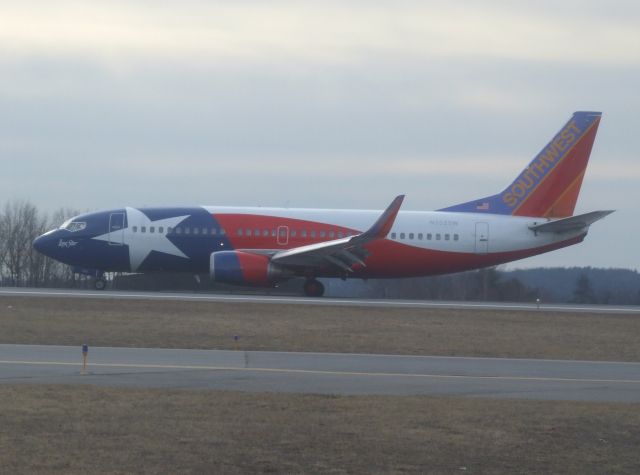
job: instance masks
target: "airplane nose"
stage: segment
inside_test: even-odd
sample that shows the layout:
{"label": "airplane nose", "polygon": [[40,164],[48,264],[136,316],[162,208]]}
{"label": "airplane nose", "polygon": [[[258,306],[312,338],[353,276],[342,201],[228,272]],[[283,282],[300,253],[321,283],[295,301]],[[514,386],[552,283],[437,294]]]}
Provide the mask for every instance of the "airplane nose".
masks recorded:
{"label": "airplane nose", "polygon": [[43,236],[39,236],[34,240],[32,244],[35,250],[39,251],[37,252],[43,253],[44,245],[44,238]]}
{"label": "airplane nose", "polygon": [[50,231],[38,237],[34,240],[32,244],[35,249],[42,254],[46,255],[50,255],[50,250],[52,239],[51,235],[52,235],[54,231]]}

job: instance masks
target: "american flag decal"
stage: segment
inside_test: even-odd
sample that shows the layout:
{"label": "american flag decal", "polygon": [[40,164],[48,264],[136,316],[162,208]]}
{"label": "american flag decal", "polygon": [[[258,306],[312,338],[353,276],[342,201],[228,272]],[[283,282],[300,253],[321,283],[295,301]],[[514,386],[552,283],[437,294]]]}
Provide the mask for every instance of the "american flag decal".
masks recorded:
{"label": "american flag decal", "polygon": [[487,202],[476,203],[476,210],[480,210],[482,211],[489,210],[489,203]]}

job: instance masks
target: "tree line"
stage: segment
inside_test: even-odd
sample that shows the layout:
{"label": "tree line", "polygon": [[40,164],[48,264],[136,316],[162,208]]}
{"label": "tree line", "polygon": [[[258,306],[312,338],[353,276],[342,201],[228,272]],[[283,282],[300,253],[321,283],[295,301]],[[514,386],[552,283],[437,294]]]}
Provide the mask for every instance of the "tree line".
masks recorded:
{"label": "tree line", "polygon": [[13,200],[4,204],[0,209],[0,284],[4,286],[19,286],[40,287],[44,286],[61,287],[67,287],[74,284],[74,276],[69,266],[62,264],[39,253],[33,248],[32,244],[35,238],[49,230],[57,227],[67,219],[77,214],[74,210],[62,208],[50,214],[39,211],[36,206],[26,200]]}
{"label": "tree line", "polygon": [[[329,286],[328,291],[337,296],[349,296],[349,294],[365,298],[414,299],[464,301],[514,301],[531,302],[540,297],[539,289],[527,286],[518,278],[510,277],[496,267],[491,267],[482,269],[438,276],[403,279],[371,279],[362,284],[353,281]],[[344,286],[341,290],[336,286]]]}
{"label": "tree line", "polygon": [[518,279],[526,286],[539,289],[542,296],[546,301],[609,304],[636,305],[640,304],[640,274],[637,270],[620,268],[566,267],[557,267],[555,268],[537,268],[513,270],[504,273],[504,275]]}
{"label": "tree line", "polygon": [[524,302],[561,303],[633,305],[640,305],[640,275],[636,270],[626,269],[609,269],[585,267],[558,268],[538,268],[514,270],[504,270],[499,267],[492,267],[483,269],[447,275],[406,279],[396,279],[370,280],[364,283],[349,281],[342,283],[328,283],[327,295],[346,297],[439,300],[464,301],[501,301]]}

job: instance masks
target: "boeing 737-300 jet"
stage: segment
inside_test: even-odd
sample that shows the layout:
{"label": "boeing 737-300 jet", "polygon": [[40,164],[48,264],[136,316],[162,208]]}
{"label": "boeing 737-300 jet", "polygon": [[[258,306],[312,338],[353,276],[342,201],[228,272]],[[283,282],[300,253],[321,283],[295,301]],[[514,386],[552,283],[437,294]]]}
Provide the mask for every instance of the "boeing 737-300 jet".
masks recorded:
{"label": "boeing 737-300 jet", "polygon": [[600,112],[575,112],[563,127],[507,188],[498,194],[429,212],[400,211],[404,196],[397,196],[385,211],[312,209],[217,207],[204,206],[181,208],[124,208],[85,214],[75,217],[36,239],[34,245],[39,252],[96,276],[96,288],[104,288],[103,272],[123,272],[136,273],[167,272],[208,273],[213,281],[236,285],[271,286],[293,277],[305,277],[304,292],[310,296],[322,296],[324,288],[318,277],[347,278],[400,278],[450,273],[490,266],[536,255],[579,243],[584,239],[591,224],[612,212],[596,211],[579,215],[573,214],[601,116]]}

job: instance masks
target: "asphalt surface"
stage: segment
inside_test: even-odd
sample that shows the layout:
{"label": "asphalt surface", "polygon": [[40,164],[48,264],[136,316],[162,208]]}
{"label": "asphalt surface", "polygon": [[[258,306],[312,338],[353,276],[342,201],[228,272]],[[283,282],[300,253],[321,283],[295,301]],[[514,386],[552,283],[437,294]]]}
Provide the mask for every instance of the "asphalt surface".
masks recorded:
{"label": "asphalt surface", "polygon": [[81,347],[26,345],[0,345],[0,384],[91,384],[108,386],[231,390],[356,395],[370,394],[387,395],[439,395],[476,397],[628,402],[640,402],[640,363],[452,357],[268,352],[164,349],[114,348],[89,348],[87,369],[83,374]]}
{"label": "asphalt surface", "polygon": [[553,304],[486,302],[458,302],[436,301],[402,300],[330,298],[317,298],[286,296],[265,296],[261,295],[167,292],[99,291],[68,289],[61,290],[55,289],[18,288],[0,288],[0,296],[50,297],[71,298],[128,299],[221,302],[306,305],[327,305],[369,307],[410,308],[484,309],[493,310],[531,310],[553,312],[601,313],[618,314],[635,314],[640,315],[640,306],[579,305],[571,304]]}

